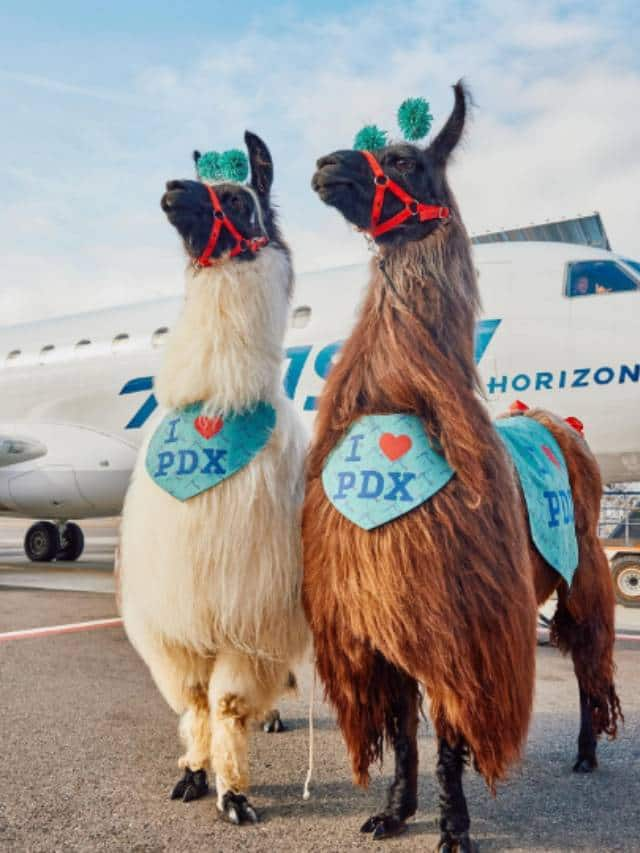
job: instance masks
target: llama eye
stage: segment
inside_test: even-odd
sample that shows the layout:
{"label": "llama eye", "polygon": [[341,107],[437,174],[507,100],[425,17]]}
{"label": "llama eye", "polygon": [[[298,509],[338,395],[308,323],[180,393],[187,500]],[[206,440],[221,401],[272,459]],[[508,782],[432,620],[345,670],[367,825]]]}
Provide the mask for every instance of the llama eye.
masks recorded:
{"label": "llama eye", "polygon": [[400,159],[395,162],[395,166],[399,171],[404,172],[409,172],[414,171],[415,167],[415,162],[410,159]]}

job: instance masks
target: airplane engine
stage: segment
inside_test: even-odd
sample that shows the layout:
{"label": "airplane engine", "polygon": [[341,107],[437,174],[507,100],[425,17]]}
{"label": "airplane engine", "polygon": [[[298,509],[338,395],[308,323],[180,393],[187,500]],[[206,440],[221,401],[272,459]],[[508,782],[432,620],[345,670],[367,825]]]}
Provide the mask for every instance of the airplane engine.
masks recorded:
{"label": "airplane engine", "polygon": [[[30,560],[47,561],[57,556],[61,559],[77,559],[84,546],[79,526],[66,523],[73,518],[102,517],[119,514],[138,449],[118,438],[87,427],[63,424],[0,424],[0,449],[7,449],[0,457],[0,512],[18,516],[51,519],[58,523],[39,522],[28,531],[24,547]],[[5,437],[19,435],[21,439]]]}

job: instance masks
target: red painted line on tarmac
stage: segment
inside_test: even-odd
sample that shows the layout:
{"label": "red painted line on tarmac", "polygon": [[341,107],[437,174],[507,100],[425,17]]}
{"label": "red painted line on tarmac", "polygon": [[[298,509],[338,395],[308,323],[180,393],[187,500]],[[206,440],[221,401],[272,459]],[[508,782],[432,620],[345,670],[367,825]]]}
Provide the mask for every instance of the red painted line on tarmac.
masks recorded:
{"label": "red painted line on tarmac", "polygon": [[[80,632],[111,627],[121,627],[123,623],[120,617],[61,625],[5,632],[0,634],[0,643],[15,640]],[[634,634],[616,633],[616,639],[640,642],[640,634]],[[538,629],[538,635],[547,638],[549,633],[547,629]]]}
{"label": "red painted line on tarmac", "polygon": [[110,618],[108,619],[96,620],[78,623],[20,630],[0,633],[0,643],[9,641],[55,635],[93,630],[112,627],[121,627],[123,623],[121,618]]}

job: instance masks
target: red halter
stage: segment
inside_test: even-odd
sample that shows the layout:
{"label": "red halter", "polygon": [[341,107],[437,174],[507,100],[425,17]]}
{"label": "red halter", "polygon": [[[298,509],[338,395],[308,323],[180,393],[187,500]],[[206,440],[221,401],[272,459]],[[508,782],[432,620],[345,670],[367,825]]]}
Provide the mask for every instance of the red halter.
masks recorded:
{"label": "red halter", "polygon": [[[425,204],[419,201],[410,195],[400,186],[385,174],[381,166],[371,152],[362,150],[362,154],[366,159],[373,173],[375,186],[375,192],[372,205],[371,222],[369,232],[374,238],[396,228],[411,217],[417,216],[421,222],[429,220],[440,219],[448,220],[451,216],[450,209],[444,206]],[[406,205],[402,210],[384,222],[380,224],[384,202],[385,194],[388,190]]]}
{"label": "red halter", "polygon": [[213,222],[208,242],[202,253],[195,261],[196,267],[209,267],[216,264],[218,260],[211,260],[211,256],[214,251],[223,227],[227,229],[236,242],[234,246],[229,253],[229,257],[234,257],[247,250],[256,253],[268,243],[268,238],[264,236],[255,238],[247,238],[242,235],[231,221],[223,209],[216,193],[212,186],[205,185],[210,197],[214,212],[213,217]]}

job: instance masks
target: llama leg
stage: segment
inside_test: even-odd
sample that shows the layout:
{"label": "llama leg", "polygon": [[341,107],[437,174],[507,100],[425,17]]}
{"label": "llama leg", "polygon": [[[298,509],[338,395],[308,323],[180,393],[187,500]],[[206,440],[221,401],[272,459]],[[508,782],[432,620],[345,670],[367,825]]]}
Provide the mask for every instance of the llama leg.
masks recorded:
{"label": "llama leg", "polygon": [[171,799],[181,799],[186,802],[198,799],[208,792],[207,774],[206,770],[208,766],[210,757],[210,731],[209,708],[207,692],[202,686],[191,690],[191,701],[189,707],[182,716],[180,724],[180,733],[186,747],[186,752],[179,760],[179,765],[184,771],[184,775],[176,784],[171,794]]}
{"label": "llama leg", "polygon": [[206,767],[209,761],[209,719],[207,689],[212,664],[210,659],[202,657],[179,645],[166,642],[146,632],[141,631],[134,637],[136,647],[145,661],[158,688],[170,707],[181,716],[180,733],[187,747],[186,753],[177,762],[184,773],[171,792],[171,799],[181,799],[186,802],[201,797],[208,792]]}
{"label": "llama leg", "polygon": [[575,763],[573,767],[574,772],[587,773],[591,772],[598,767],[596,754],[597,746],[597,739],[594,733],[593,728],[592,712],[591,703],[588,694],[581,688],[579,689],[580,701],[580,729],[578,739],[578,755]]}
{"label": "llama leg", "polygon": [[262,720],[261,725],[263,730],[267,733],[279,733],[287,730],[287,729],[281,718],[279,710],[275,708],[267,712],[267,713]]}
{"label": "llama leg", "polygon": [[[261,724],[263,730],[267,733],[279,733],[287,731],[287,727],[283,721],[280,715],[279,709],[273,708],[267,712],[262,719]],[[287,674],[286,684],[284,686],[284,690],[294,695],[297,693],[297,680],[295,674],[290,671]]]}
{"label": "llama leg", "polygon": [[459,739],[456,746],[452,747],[444,737],[440,736],[438,742],[437,778],[441,789],[439,800],[440,814],[440,839],[436,850],[440,853],[470,853],[477,850],[477,846],[469,836],[470,819],[462,784],[462,778],[466,755],[466,748],[463,741]]}
{"label": "llama leg", "polygon": [[251,718],[259,718],[275,698],[286,677],[282,671],[274,672],[274,667],[260,666],[243,654],[235,652],[224,652],[219,655],[214,666],[209,687],[209,699],[211,726],[211,762],[216,775],[217,805],[219,811],[225,819],[234,824],[258,822],[258,815],[247,798],[249,786],[248,737],[248,723]]}
{"label": "llama leg", "polygon": [[387,801],[383,810],[366,821],[360,829],[365,833],[371,833],[375,840],[401,834],[406,828],[406,819],[415,813],[417,806],[417,785],[418,763],[417,740],[419,693],[416,681],[398,670],[394,670],[397,676],[390,717],[387,721],[387,732],[392,741],[395,755],[395,773],[387,794]]}
{"label": "llama leg", "polygon": [[614,614],[613,592],[608,563],[597,542],[588,557],[582,557],[570,590],[564,582],[558,589],[558,606],[551,625],[551,638],[563,653],[571,653],[579,688],[581,724],[578,740],[578,754],[573,767],[574,772],[589,773],[597,768],[596,750],[598,737],[603,733],[616,737],[618,720],[623,718],[613,679]]}

